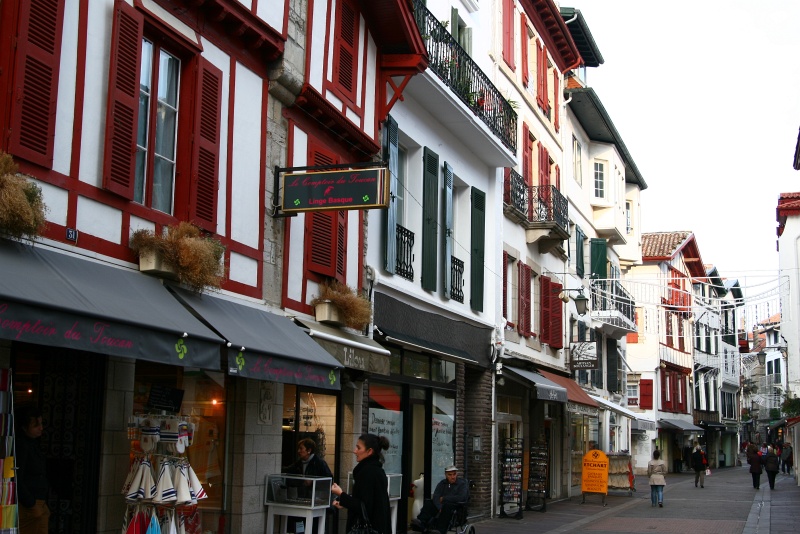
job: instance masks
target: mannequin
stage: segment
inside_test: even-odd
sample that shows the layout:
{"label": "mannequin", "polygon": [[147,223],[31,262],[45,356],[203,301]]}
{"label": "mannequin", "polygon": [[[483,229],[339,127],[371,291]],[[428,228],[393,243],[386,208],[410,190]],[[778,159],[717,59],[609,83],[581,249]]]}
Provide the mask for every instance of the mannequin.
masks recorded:
{"label": "mannequin", "polygon": [[413,501],[411,516],[416,517],[418,516],[422,508],[424,500],[424,474],[420,474],[420,478],[413,482],[414,490],[414,503]]}

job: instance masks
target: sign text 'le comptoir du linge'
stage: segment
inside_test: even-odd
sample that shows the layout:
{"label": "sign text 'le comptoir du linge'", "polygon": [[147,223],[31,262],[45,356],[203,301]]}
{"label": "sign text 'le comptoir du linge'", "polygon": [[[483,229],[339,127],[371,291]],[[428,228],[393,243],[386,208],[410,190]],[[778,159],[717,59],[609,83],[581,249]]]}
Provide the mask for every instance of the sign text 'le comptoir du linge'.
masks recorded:
{"label": "sign text 'le comptoir du linge'", "polygon": [[382,208],[387,207],[389,195],[386,168],[382,167],[316,172],[284,174],[282,208],[283,212],[301,212],[319,210],[336,210]]}

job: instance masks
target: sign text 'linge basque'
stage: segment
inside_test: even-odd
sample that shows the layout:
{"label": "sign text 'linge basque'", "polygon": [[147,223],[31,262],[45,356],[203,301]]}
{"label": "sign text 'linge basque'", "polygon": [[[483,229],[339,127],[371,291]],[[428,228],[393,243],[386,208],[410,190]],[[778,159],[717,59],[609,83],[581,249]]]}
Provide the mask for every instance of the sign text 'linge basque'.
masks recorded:
{"label": "sign text 'linge basque'", "polygon": [[288,173],[283,176],[283,193],[281,210],[288,213],[321,210],[337,210],[387,208],[389,199],[388,174],[384,166],[343,170]]}

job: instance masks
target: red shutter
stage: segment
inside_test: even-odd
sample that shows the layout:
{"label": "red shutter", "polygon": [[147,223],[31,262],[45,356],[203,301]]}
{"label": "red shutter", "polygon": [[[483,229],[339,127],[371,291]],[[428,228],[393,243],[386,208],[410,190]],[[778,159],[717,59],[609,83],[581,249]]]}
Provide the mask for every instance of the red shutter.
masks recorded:
{"label": "red shutter", "polygon": [[531,167],[532,159],[532,147],[529,130],[527,123],[523,122],[523,133],[522,137],[523,149],[522,174],[525,185],[528,190],[528,203],[526,216],[528,220],[532,220],[533,206],[533,201],[530,189],[532,182],[532,171]]}
{"label": "red shutter", "polygon": [[542,58],[543,46],[538,38],[536,41],[536,45],[537,53],[536,51],[537,74],[537,91],[536,98],[538,106],[542,109],[544,109],[544,101],[543,97],[544,93],[543,72],[546,73],[546,56],[544,62],[545,68],[543,71],[543,62]]}
{"label": "red shutter", "polygon": [[347,211],[343,210],[336,211],[336,266],[334,276],[338,281],[345,284],[346,282],[347,248]]}
{"label": "red shutter", "polygon": [[503,250],[503,271],[502,282],[503,286],[502,295],[503,300],[502,303],[502,314],[507,322],[509,318],[508,313],[508,269],[509,257],[507,252]]}
{"label": "red shutter", "polygon": [[9,128],[9,149],[12,154],[48,168],[52,167],[54,143],[62,32],[65,3],[61,0],[29,0],[19,2],[19,32],[16,44],[16,70],[13,81],[12,107]]}
{"label": "red shutter", "polygon": [[541,51],[542,59],[541,63],[542,65],[542,108],[546,113],[550,111],[550,100],[548,92],[548,65],[547,52],[546,47],[543,46]]}
{"label": "red shutter", "polygon": [[359,13],[350,0],[343,0],[338,11],[338,21],[336,37],[336,61],[334,67],[335,80],[344,94],[354,101],[357,86],[358,60],[358,27]]}
{"label": "red shutter", "polygon": [[559,82],[558,71],[554,69],[553,72],[554,98],[554,117],[553,122],[556,133],[560,128],[560,117],[559,112],[560,102],[559,95],[560,91]]}
{"label": "red shutter", "polygon": [[218,195],[222,80],[222,72],[205,59],[198,57],[196,67],[197,77],[194,115],[195,127],[193,136],[191,180],[190,219],[196,225],[211,232],[216,232],[217,201]]}
{"label": "red shutter", "polygon": [[639,403],[639,407],[643,409],[653,409],[653,379],[641,379],[640,382]]}
{"label": "red shutter", "polygon": [[560,168],[557,164],[554,166],[555,172],[555,189],[559,191],[560,191]]}
{"label": "red shutter", "polygon": [[[346,240],[347,234],[346,213],[340,210],[320,211],[306,213],[305,238],[305,257],[306,270],[324,276],[345,282],[346,256]],[[310,139],[308,160],[311,165],[318,166],[338,163],[338,159],[335,154],[325,149]]]}
{"label": "red shutter", "polygon": [[514,36],[514,0],[503,0],[503,58],[507,65],[513,70],[515,69]]}
{"label": "red shutter", "polygon": [[527,26],[527,22],[525,14],[521,12],[520,17],[521,48],[522,79],[523,87],[527,87],[529,82],[529,65],[528,58],[529,36]]}
{"label": "red shutter", "polygon": [[143,29],[143,16],[135,9],[122,0],[116,0],[114,11],[114,22],[110,54],[109,83],[107,108],[103,170],[103,187],[132,201],[134,194],[134,181],[136,154],[136,140],[139,100],[139,83]]}
{"label": "red shutter", "polygon": [[549,319],[550,333],[550,346],[557,349],[563,348],[563,302],[560,298],[560,293],[564,286],[554,282],[550,284],[550,315]]}
{"label": "red shutter", "polygon": [[523,336],[529,336],[532,334],[531,329],[531,272],[529,267],[525,264],[519,261],[518,276],[519,277],[518,284],[518,332]]}
{"label": "red shutter", "polygon": [[549,323],[551,316],[552,300],[550,297],[551,282],[549,277],[541,276],[540,279],[540,339],[542,343],[551,344],[551,328]]}
{"label": "red shutter", "polygon": [[672,411],[671,407],[673,392],[669,391],[670,400],[667,400],[667,396],[669,384],[668,373],[666,370],[662,370],[660,374],[661,398],[661,409],[665,411]]}
{"label": "red shutter", "polygon": [[628,333],[626,336],[626,343],[638,343],[639,316],[639,312],[635,310],[634,317],[635,323],[637,327],[637,332]]}

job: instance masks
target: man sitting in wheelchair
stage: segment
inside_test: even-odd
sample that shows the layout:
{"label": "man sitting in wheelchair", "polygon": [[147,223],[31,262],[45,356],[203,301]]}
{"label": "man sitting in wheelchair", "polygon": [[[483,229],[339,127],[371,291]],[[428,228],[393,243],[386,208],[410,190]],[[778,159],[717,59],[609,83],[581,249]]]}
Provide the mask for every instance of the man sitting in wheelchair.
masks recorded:
{"label": "man sitting in wheelchair", "polygon": [[445,478],[437,484],[431,500],[425,501],[419,515],[411,521],[411,529],[418,532],[437,531],[442,534],[446,533],[450,527],[454,513],[461,506],[465,505],[469,497],[469,490],[467,480],[458,477],[458,469],[452,465],[445,469]]}

